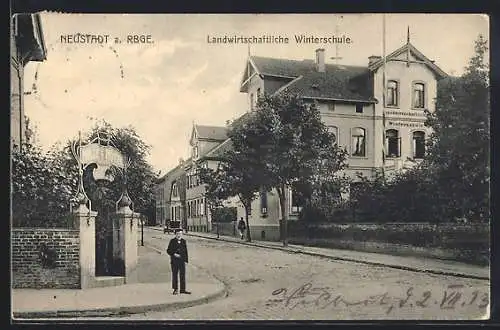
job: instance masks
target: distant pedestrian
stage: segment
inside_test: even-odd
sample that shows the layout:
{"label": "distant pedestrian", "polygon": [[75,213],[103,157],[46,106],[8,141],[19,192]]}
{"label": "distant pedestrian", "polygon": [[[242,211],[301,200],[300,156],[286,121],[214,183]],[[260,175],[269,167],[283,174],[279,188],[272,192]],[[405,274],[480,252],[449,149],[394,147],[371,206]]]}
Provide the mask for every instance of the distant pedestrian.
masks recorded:
{"label": "distant pedestrian", "polygon": [[244,219],[243,221],[243,217],[241,217],[239,222],[238,224],[238,228],[240,235],[241,239],[244,239],[244,235],[246,230],[246,225]]}
{"label": "distant pedestrian", "polygon": [[178,276],[180,280],[180,294],[190,294],[192,292],[186,291],[185,264],[188,263],[188,253],[186,241],[182,237],[183,230],[180,227],[174,230],[176,236],[170,240],[167,250],[167,254],[169,255],[171,260],[172,278],[172,287],[174,295],[178,294]]}

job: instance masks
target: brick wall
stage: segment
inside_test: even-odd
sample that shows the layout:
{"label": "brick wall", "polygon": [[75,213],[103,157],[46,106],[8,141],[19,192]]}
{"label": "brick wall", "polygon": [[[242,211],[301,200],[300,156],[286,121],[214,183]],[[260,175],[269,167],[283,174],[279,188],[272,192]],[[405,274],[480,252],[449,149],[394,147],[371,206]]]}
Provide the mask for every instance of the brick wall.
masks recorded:
{"label": "brick wall", "polygon": [[[22,228],[13,228],[11,236],[11,258],[13,288],[80,288],[80,239],[78,230],[62,229]],[[43,266],[40,256],[40,246],[44,244],[51,250],[55,252],[55,264],[53,268]]]}

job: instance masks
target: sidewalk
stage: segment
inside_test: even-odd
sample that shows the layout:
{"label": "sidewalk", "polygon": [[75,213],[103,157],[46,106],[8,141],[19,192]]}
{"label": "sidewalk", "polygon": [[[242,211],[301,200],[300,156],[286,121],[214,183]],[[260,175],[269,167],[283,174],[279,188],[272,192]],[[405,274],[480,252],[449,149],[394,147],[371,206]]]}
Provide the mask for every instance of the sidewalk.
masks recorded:
{"label": "sidewalk", "polygon": [[[424,258],[405,256],[397,256],[379,253],[374,253],[337,249],[312,247],[290,244],[287,248],[283,247],[282,242],[255,241],[247,242],[235,237],[220,235],[219,240],[233,242],[241,244],[285,251],[291,253],[298,253],[337,260],[360,263],[377,266],[387,267],[410,271],[452,276],[484,280],[490,280],[490,271],[489,267],[483,267],[452,261],[429,258]],[[189,232],[185,235],[187,235],[217,240],[217,235],[211,233]],[[162,228],[148,227],[157,230]]]}
{"label": "sidewalk", "polygon": [[134,313],[140,313],[153,310],[173,310],[201,304],[209,302],[225,295],[226,289],[222,283],[205,273],[199,272],[194,272],[192,282],[188,273],[187,289],[193,293],[189,295],[172,295],[170,280],[170,267],[168,258],[159,254],[156,250],[146,247],[139,247],[139,279],[140,283],[129,284],[111,287],[86,289],[82,290],[74,289],[12,289],[12,307],[13,315],[16,319],[61,317],[63,318],[107,316]]}

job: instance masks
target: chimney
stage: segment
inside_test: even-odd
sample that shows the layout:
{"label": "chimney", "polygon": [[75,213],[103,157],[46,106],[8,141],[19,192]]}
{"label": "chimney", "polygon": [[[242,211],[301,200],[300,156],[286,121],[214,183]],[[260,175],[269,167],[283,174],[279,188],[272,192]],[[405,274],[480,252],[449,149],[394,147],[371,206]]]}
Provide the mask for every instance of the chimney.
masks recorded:
{"label": "chimney", "polygon": [[183,158],[179,158],[179,162],[178,160],[180,166],[181,165],[185,162],[184,161]]}
{"label": "chimney", "polygon": [[373,64],[375,62],[381,59],[382,57],[380,56],[372,55],[368,57],[369,62],[368,64],[369,66]]}
{"label": "chimney", "polygon": [[320,49],[316,49],[316,60],[315,62],[317,71],[320,72],[325,72],[325,50],[322,48],[318,48]]}

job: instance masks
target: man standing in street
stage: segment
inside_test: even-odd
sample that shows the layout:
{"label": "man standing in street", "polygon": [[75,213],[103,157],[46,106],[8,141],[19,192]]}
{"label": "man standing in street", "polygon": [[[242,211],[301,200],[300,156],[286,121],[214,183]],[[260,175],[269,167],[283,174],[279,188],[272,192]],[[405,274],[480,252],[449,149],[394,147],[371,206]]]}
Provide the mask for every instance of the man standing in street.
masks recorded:
{"label": "man standing in street", "polygon": [[180,227],[174,230],[176,236],[170,240],[167,250],[167,254],[170,255],[171,260],[172,278],[172,286],[174,295],[178,294],[178,276],[180,279],[180,294],[190,294],[192,292],[186,291],[185,264],[188,263],[188,253],[186,241],[182,237],[183,230]]}

